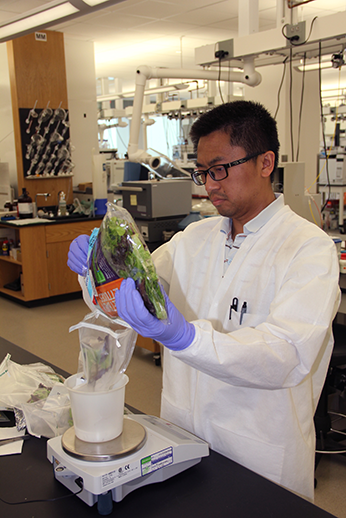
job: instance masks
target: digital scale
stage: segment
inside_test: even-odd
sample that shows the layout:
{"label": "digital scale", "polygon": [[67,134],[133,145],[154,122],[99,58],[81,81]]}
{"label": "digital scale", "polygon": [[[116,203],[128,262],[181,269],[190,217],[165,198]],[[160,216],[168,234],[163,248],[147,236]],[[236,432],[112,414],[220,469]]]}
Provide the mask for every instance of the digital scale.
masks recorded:
{"label": "digital scale", "polygon": [[61,436],[50,439],[47,444],[47,457],[53,465],[55,478],[73,492],[77,492],[83,488],[77,496],[90,506],[98,503],[99,514],[109,514],[113,506],[113,501],[120,502],[127,494],[140,487],[149,484],[163,481],[191,467],[200,462],[201,458],[209,455],[209,448],[206,442],[177,426],[158,417],[139,414],[133,414],[124,417],[123,433],[113,440],[102,443],[90,443],[79,440],[75,435],[74,427],[70,428]]}

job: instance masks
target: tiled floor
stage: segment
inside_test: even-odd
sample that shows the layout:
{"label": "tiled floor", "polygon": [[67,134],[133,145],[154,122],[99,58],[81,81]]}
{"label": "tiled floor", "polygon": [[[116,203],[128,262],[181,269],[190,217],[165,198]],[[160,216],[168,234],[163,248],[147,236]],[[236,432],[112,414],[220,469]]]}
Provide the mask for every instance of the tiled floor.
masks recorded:
{"label": "tiled floor", "polygon": [[[69,328],[83,319],[89,310],[81,299],[50,304],[32,308],[27,308],[0,296],[0,336],[31,352],[69,372],[73,373],[77,371],[79,348],[78,331],[69,333]],[[126,388],[126,403],[148,414],[159,415],[160,405],[161,377],[161,368],[155,364],[152,353],[143,349],[136,348],[127,370],[130,381]],[[346,518],[346,457],[336,455],[323,457],[318,466],[316,472],[317,486],[315,492],[315,504],[339,518]]]}

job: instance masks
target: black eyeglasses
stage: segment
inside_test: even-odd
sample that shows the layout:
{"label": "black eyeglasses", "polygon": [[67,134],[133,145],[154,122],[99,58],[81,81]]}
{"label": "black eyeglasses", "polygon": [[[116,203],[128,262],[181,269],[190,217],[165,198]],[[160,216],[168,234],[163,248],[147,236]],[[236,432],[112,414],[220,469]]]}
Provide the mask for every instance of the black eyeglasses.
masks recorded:
{"label": "black eyeglasses", "polygon": [[219,181],[223,180],[228,177],[228,169],[235,166],[245,163],[250,160],[264,153],[256,153],[247,156],[241,159],[225,164],[219,164],[211,167],[206,170],[202,170],[196,169],[191,175],[192,179],[196,185],[205,185],[207,177],[207,173],[214,181]]}

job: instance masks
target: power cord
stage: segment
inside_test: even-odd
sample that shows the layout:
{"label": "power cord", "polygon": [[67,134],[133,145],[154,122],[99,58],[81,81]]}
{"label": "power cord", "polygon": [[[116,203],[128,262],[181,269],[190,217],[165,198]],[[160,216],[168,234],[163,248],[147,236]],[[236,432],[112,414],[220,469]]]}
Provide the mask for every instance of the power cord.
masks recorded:
{"label": "power cord", "polygon": [[82,477],[77,477],[74,481],[79,488],[80,486],[80,490],[74,493],[70,493],[70,494],[54,498],[48,499],[27,500],[23,501],[15,502],[9,502],[5,500],[0,497],[0,501],[8,505],[20,505],[24,504],[37,503],[52,502],[68,498],[79,495],[83,490],[84,486]]}
{"label": "power cord", "polygon": [[303,64],[303,73],[302,80],[301,93],[300,106],[298,124],[297,148],[296,155],[296,162],[298,162],[299,158],[300,145],[301,125],[302,118],[303,102],[304,97],[305,79],[305,69],[306,57],[306,53],[304,53]]}
{"label": "power cord", "polygon": [[290,47],[289,69],[290,74],[289,77],[289,102],[290,124],[290,128],[291,150],[291,161],[294,162],[294,147],[293,126],[293,80],[292,59],[293,59],[292,52],[292,47]]}
{"label": "power cord", "polygon": [[326,162],[325,161],[327,178],[328,191],[328,195],[324,204],[321,210],[321,214],[324,211],[330,199],[331,189],[329,170],[329,160],[328,162],[329,155],[327,152],[326,138],[324,126],[323,104],[322,95],[322,69],[321,65],[322,51],[322,44],[319,40],[319,56],[318,54],[319,62],[319,70],[318,68],[319,76],[319,89],[320,111],[320,115],[322,131],[323,142],[323,146]]}
{"label": "power cord", "polygon": [[217,57],[219,61],[218,62],[218,80],[217,80],[219,92],[222,103],[223,105],[224,103],[224,101],[221,88],[221,62],[222,58],[226,56],[228,53],[229,52],[222,51],[218,51],[215,53],[215,57]]}
{"label": "power cord", "polygon": [[282,64],[284,65],[283,70],[283,72],[280,84],[278,91],[277,98],[277,107],[275,112],[274,119],[276,120],[277,115],[280,107],[280,96],[284,80],[286,71],[286,64],[288,59],[288,55],[284,60]]}
{"label": "power cord", "polygon": [[292,46],[297,46],[297,47],[305,44],[309,41],[312,32],[313,26],[318,16],[315,16],[311,22],[309,33],[309,34],[305,41],[299,43],[295,43],[293,42],[299,40],[299,36],[297,35],[291,36],[293,37],[288,36],[284,33],[284,29],[289,25],[288,23],[284,25],[283,26],[281,31],[283,36],[290,42]]}

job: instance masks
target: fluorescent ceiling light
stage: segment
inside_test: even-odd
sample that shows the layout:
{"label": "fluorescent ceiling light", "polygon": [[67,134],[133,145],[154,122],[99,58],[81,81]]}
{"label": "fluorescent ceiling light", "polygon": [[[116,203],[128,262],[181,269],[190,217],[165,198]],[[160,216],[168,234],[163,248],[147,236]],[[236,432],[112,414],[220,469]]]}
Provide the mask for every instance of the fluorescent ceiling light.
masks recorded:
{"label": "fluorescent ceiling light", "polygon": [[[188,89],[191,83],[175,83],[177,84],[164,85],[147,89],[143,92],[145,96],[155,94],[163,93],[173,91],[178,91]],[[127,92],[123,92],[98,96],[97,99],[98,102],[104,102],[122,98],[129,98],[134,97],[136,91],[129,91]]]}
{"label": "fluorescent ceiling light", "polygon": [[305,71],[307,71],[318,70],[319,68],[324,69],[333,68],[330,60],[328,61],[324,61],[320,63],[319,62],[311,63],[306,63],[304,68],[304,64],[302,63],[295,67],[298,70],[302,72],[305,67]]}
{"label": "fluorescent ceiling light", "polygon": [[312,1],[315,1],[313,0],[288,0],[288,8],[292,9],[293,8],[303,5]]}
{"label": "fluorescent ceiling light", "polygon": [[168,85],[164,85],[156,87],[151,88],[145,91],[145,95],[160,93],[170,92],[171,91],[178,90],[178,91],[187,89],[190,85],[189,83],[177,83],[179,84]]}
{"label": "fluorescent ceiling light", "polygon": [[10,20],[0,24],[0,43],[38,30],[44,30],[54,25],[58,22],[60,23],[88,14],[95,12],[109,6],[122,2],[123,0],[54,0],[40,7],[23,13]]}
{"label": "fluorescent ceiling light", "polygon": [[109,0],[83,0],[84,2],[90,6],[95,6],[103,3]]}
{"label": "fluorescent ceiling light", "polygon": [[66,16],[79,12],[78,9],[68,2],[67,2],[60,5],[33,15],[18,21],[11,23],[0,28],[0,39],[6,38],[14,34],[18,34],[26,31],[33,28],[41,26],[50,22],[58,20]]}

